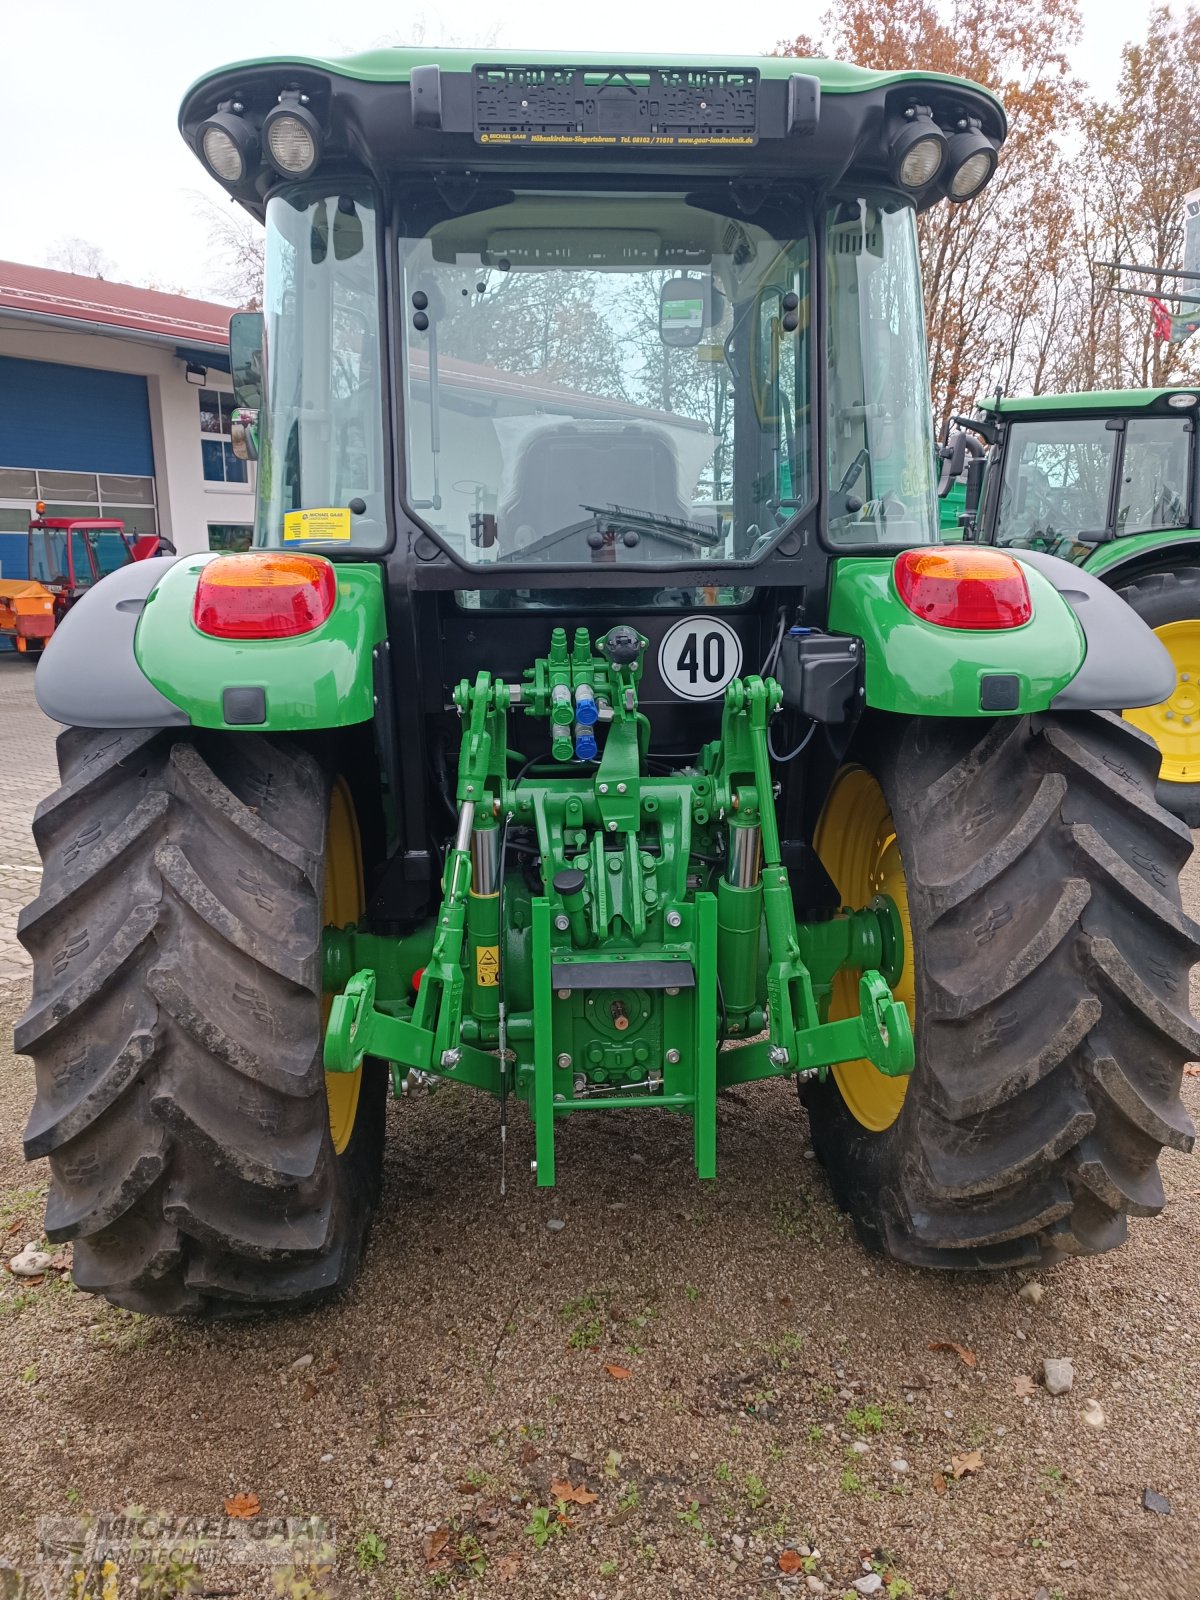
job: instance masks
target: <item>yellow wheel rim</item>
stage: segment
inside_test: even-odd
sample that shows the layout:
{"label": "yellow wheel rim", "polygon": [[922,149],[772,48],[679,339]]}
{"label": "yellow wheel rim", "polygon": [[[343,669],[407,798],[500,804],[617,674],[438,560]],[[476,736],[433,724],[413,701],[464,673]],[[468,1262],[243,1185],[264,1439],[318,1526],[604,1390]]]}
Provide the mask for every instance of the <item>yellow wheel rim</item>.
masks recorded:
{"label": "yellow wheel rim", "polygon": [[[352,797],[344,779],[338,778],[332,791],[328,816],[324,876],[323,918],[325,926],[341,927],[360,920],[365,902],[360,837]],[[353,1073],[325,1073],[332,1141],[339,1156],[348,1146],[353,1131],[359,1098],[362,1074],[360,1069]],[[322,1016],[322,1038],[334,996],[327,992],[323,997]]]}
{"label": "yellow wheel rim", "polygon": [[[840,769],[827,798],[815,834],[815,849],[838,890],[843,907],[862,909],[876,894],[888,894],[898,909],[904,937],[904,964],[894,992],[914,1019],[915,995],[910,913],[905,876],[892,816],[883,792],[874,777],[862,767],[850,765]],[[893,1124],[900,1113],[909,1078],[883,1075],[866,1059],[835,1065],[832,1070],[843,1100],[856,1119],[870,1131],[881,1132]],[[829,1020],[840,1020],[859,1012],[859,972],[843,969],[835,977],[829,1008]]]}
{"label": "yellow wheel rim", "polygon": [[1175,689],[1167,699],[1153,706],[1125,711],[1124,718],[1155,740],[1162,757],[1160,778],[1166,782],[1188,784],[1200,782],[1200,619],[1187,619],[1161,625],[1153,631],[1168,650],[1176,671]]}

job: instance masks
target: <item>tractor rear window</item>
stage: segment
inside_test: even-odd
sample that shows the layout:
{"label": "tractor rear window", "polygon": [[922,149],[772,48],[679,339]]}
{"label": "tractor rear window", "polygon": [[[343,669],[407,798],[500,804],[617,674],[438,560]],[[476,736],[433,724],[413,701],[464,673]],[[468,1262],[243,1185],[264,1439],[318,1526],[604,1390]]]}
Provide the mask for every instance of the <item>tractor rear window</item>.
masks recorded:
{"label": "tractor rear window", "polygon": [[535,193],[442,219],[401,242],[407,503],[457,556],[474,566],[589,565],[698,567],[759,556],[813,498],[809,245],[804,207],[793,199],[784,213],[764,206],[752,217],[729,214],[681,194]]}

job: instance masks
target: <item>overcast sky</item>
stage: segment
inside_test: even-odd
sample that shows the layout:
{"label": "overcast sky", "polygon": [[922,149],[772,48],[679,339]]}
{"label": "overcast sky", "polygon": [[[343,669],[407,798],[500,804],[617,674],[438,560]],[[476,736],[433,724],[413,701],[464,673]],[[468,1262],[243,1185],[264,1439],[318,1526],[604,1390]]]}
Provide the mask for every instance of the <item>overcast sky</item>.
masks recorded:
{"label": "overcast sky", "polygon": [[[211,67],[256,56],[346,54],[377,45],[413,42],[498,45],[520,60],[543,50],[635,53],[648,59],[677,52],[752,55],[770,51],[782,33],[814,28],[826,0],[803,0],[792,10],[772,0],[685,6],[648,0],[608,0],[596,7],[526,0],[499,8],[490,0],[458,0],[444,11],[431,4],[399,24],[397,0],[354,0],[350,6],[329,5],[329,0],[221,0],[202,8],[161,0],[1,0],[4,68],[0,92],[0,258],[42,264],[47,250],[62,235],[79,235],[100,247],[117,265],[116,277],[203,292],[212,285],[215,265],[203,201],[230,204],[183,144],[176,130],[177,109],[186,86]],[[1086,35],[1074,58],[1077,71],[1099,91],[1110,93],[1116,84],[1121,46],[1144,30],[1145,0],[1081,0]],[[979,26],[987,27],[988,7],[979,6]]]}

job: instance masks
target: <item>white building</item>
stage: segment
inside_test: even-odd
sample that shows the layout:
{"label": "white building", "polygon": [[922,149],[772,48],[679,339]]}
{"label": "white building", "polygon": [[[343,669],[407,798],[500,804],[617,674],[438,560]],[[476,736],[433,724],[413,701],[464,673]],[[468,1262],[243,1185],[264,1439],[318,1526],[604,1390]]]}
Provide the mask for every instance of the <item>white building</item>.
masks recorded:
{"label": "white building", "polygon": [[132,534],[161,533],[183,554],[207,548],[236,548],[248,541],[253,521],[253,467],[237,460],[229,446],[230,383],[228,349],[229,307],[146,289],[0,261],[0,577],[26,577],[26,527],[39,499],[49,515],[121,517]]}

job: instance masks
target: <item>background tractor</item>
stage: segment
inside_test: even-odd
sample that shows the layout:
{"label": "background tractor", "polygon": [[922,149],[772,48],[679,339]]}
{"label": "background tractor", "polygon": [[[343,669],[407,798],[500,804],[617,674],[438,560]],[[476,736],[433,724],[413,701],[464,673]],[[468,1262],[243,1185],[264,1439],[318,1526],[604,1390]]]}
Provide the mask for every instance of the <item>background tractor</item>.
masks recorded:
{"label": "background tractor", "polygon": [[987,458],[954,484],[942,507],[959,498],[967,527],[980,540],[1009,549],[1044,551],[1079,565],[1115,589],[1153,629],[1171,656],[1175,677],[1169,694],[1154,706],[1128,709],[1126,719],[1153,738],[1162,755],[1158,799],[1192,827],[1200,826],[1200,506],[1197,502],[1196,409],[1200,396],[1194,389],[1157,389],[984,401],[980,419],[967,423],[989,443]]}
{"label": "background tractor", "polygon": [[154,535],[128,538],[123,521],[112,519],[48,518],[40,514],[29,522],[27,579],[0,580],[0,640],[9,637],[19,652],[40,652],[67,611],[105,575],[136,560],[145,560],[172,546]]}
{"label": "background tractor", "polygon": [[[148,560],[114,574],[67,617],[37,671],[40,705],[60,722],[61,787],[37,811],[44,885],[19,926],[34,963],[33,999],[16,1032],[38,1079],[26,1150],[50,1160],[49,1237],[74,1240],[75,1282],[141,1312],[217,1312],[300,1303],[351,1280],[380,1190],[385,1096],[457,1081],[497,1099],[497,1183],[570,1181],[555,1146],[565,1117],[688,1117],[698,1178],[717,1174],[716,1097],[730,1084],[796,1078],[831,1186],[870,1248],[934,1268],[1003,1268],[1107,1249],[1163,1201],[1156,1156],[1193,1136],[1178,1096],[1183,1061],[1200,1047],[1186,1001],[1197,931],[1180,910],[1177,878],[1191,839],[1154,801],[1157,751],[1112,709],[1164,698],[1172,665],[1144,623],[1103,584],[1050,554],[939,546],[915,215],[924,206],[967,201],[991,178],[1006,129],[996,100],[959,79],[779,59],[626,63],[386,50],[346,60],[265,59],[209,74],[186,95],[181,131],[210,172],[267,227],[264,314],[234,318],[231,344],[242,448],[258,459],[256,545],[249,553]],[[507,1137],[515,1104],[532,1132],[532,1172],[514,1173]]]}

